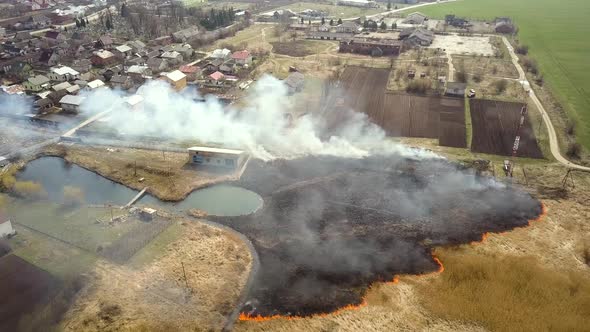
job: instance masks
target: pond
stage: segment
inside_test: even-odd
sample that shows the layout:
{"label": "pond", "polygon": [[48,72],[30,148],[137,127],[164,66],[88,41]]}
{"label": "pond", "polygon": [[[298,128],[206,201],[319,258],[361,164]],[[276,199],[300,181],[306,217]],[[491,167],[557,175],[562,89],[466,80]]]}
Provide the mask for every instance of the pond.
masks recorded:
{"label": "pond", "polygon": [[[50,200],[59,202],[63,200],[64,186],[71,186],[79,188],[84,192],[86,204],[105,204],[126,205],[138,192],[125,186],[110,180],[74,164],[66,162],[63,158],[55,157],[43,157],[32,161],[16,176],[19,181],[32,181],[40,183],[48,193]],[[203,210],[211,215],[224,216],[238,216],[253,213],[262,206],[264,200],[257,194],[243,188],[222,184],[194,191],[185,200],[178,202],[165,202],[147,194],[137,203],[163,208],[177,212],[193,209]]]}

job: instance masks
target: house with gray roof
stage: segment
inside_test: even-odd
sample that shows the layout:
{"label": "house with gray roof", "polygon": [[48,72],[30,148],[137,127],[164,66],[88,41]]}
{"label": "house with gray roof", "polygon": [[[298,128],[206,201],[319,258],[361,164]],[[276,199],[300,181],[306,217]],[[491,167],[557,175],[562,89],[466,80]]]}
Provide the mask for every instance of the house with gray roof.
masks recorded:
{"label": "house with gray roof", "polygon": [[42,75],[38,75],[28,79],[28,80],[23,83],[24,88],[29,91],[38,92],[42,90],[50,88],[50,79],[47,77]]}

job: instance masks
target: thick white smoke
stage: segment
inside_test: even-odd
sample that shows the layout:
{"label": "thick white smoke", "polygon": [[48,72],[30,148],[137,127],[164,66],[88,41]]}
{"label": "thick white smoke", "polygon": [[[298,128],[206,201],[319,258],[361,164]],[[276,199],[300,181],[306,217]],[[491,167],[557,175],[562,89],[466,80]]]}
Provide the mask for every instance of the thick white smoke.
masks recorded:
{"label": "thick white smoke", "polygon": [[348,116],[346,122],[340,125],[338,130],[325,137],[325,121],[313,111],[290,122],[286,116],[293,108],[293,100],[288,95],[286,86],[279,80],[271,76],[265,76],[251,88],[246,98],[245,106],[239,109],[231,106],[227,107],[213,97],[207,98],[205,102],[199,101],[200,97],[195,90],[187,89],[181,93],[174,92],[165,82],[155,80],[147,83],[138,89],[137,94],[144,96],[143,110],[139,112],[129,112],[123,102],[126,95],[120,91],[102,89],[88,93],[86,101],[82,104],[82,111],[92,114],[112,109],[108,119],[108,124],[123,134],[151,136],[184,140],[197,140],[203,144],[216,144],[228,147],[245,149],[256,157],[266,160],[278,157],[289,158],[310,154],[349,157],[362,157],[372,154],[384,154],[397,153],[404,156],[422,158],[426,157],[437,158],[435,154],[427,151],[409,148],[388,139],[383,130],[369,121],[366,115],[359,113]]}

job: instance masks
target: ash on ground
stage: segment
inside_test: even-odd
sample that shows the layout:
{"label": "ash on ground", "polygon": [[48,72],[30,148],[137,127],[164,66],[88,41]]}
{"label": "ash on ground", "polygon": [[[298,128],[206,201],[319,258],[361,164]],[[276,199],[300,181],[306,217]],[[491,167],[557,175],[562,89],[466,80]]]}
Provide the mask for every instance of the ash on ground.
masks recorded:
{"label": "ash on ground", "polygon": [[250,304],[244,310],[247,314],[267,316],[276,314],[304,316],[330,312],[350,304],[359,304],[368,287],[375,281],[390,281],[397,274],[420,274],[435,271],[440,268],[430,253],[433,246],[467,243],[481,239],[484,232],[500,232],[523,226],[542,213],[542,205],[528,194],[485,177],[476,176],[472,171],[459,169],[457,165],[443,160],[416,161],[394,156],[351,159],[328,157],[308,157],[292,160],[277,160],[270,162],[252,161],[239,184],[264,196],[264,207],[253,215],[238,217],[213,217],[216,221],[226,224],[246,235],[253,243],[260,257],[260,268],[249,296]]}

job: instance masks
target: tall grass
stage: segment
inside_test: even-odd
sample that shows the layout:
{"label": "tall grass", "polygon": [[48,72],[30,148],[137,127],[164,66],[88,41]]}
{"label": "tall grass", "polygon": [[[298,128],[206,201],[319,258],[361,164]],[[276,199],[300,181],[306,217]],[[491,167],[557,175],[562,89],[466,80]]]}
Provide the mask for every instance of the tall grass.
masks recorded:
{"label": "tall grass", "polygon": [[576,271],[557,271],[542,267],[536,259],[508,256],[486,256],[457,250],[442,250],[438,254],[445,266],[445,272],[433,283],[419,286],[419,293],[424,306],[435,314],[447,319],[466,321],[481,325],[493,331],[590,331],[590,278],[587,273]]}

